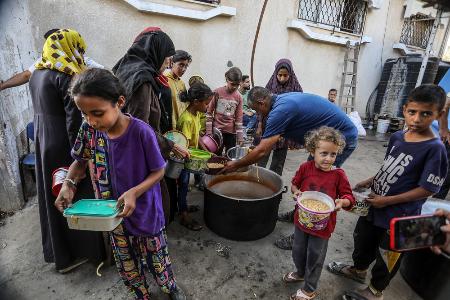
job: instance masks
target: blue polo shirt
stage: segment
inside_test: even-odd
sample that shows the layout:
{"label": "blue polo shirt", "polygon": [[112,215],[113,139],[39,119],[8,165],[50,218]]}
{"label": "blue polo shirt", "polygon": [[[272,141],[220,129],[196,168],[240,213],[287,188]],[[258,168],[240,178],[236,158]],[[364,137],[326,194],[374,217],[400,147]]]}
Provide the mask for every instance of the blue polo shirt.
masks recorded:
{"label": "blue polo shirt", "polygon": [[272,108],[268,116],[264,133],[262,138],[268,138],[276,135],[280,135],[301,144],[304,144],[304,137],[306,133],[321,126],[328,126],[337,129],[344,135],[347,143],[356,140],[358,136],[357,128],[343,111],[337,106],[326,99],[316,95],[306,93],[293,92],[272,97]]}

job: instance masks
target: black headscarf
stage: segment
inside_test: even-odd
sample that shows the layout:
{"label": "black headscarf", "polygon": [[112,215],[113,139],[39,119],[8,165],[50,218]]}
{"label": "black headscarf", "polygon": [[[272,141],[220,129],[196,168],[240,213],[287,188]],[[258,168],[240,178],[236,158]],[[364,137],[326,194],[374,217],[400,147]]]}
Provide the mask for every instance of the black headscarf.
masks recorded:
{"label": "black headscarf", "polygon": [[119,60],[113,68],[113,72],[122,82],[126,90],[127,97],[131,98],[134,93],[143,83],[148,82],[151,84],[155,92],[159,94],[160,87],[156,77],[160,76],[159,71],[166,57],[171,56],[175,54],[175,48],[173,42],[167,34],[159,30],[153,31],[144,31],[140,33],[135,41],[124,56]]}

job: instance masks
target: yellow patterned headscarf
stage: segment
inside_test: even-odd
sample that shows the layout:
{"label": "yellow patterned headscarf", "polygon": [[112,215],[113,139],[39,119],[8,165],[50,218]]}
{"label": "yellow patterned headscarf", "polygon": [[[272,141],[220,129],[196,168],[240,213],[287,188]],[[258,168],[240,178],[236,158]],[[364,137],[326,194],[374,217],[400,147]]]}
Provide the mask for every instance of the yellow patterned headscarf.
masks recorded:
{"label": "yellow patterned headscarf", "polygon": [[86,50],[86,45],[82,37],[77,31],[70,29],[60,29],[47,38],[44,45],[41,59],[35,64],[36,69],[49,69],[59,71],[71,75],[81,73],[86,67],[83,56]]}

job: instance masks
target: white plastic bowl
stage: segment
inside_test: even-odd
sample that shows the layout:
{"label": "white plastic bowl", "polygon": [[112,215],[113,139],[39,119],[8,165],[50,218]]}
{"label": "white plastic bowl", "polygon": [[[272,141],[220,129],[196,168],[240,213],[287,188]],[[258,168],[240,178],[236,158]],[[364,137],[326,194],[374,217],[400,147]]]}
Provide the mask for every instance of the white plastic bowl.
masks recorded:
{"label": "white plastic bowl", "polygon": [[[297,200],[298,206],[299,207],[297,216],[300,224],[307,228],[311,230],[323,230],[327,225],[329,220],[330,214],[334,211],[335,207],[335,203],[333,199],[327,195],[323,193],[314,191],[304,191],[301,195]],[[324,203],[330,207],[330,210],[322,212],[317,212],[309,209],[302,205],[301,200],[305,199],[312,199],[320,201]]]}

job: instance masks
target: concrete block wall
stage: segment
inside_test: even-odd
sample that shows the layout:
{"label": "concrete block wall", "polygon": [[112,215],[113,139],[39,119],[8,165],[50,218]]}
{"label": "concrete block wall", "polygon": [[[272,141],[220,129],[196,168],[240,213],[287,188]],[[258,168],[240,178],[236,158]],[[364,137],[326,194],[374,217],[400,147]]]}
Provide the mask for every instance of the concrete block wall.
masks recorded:
{"label": "concrete block wall", "polygon": [[[32,105],[28,85],[0,91],[0,210],[9,211],[16,210],[22,207],[24,203],[19,174],[19,158],[25,151],[24,131],[27,123],[32,120]],[[30,22],[30,15],[28,1],[12,0],[0,1],[0,75],[0,79],[5,80],[11,76],[28,68],[37,57],[36,49],[33,37],[36,29]]]}

